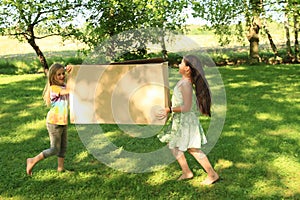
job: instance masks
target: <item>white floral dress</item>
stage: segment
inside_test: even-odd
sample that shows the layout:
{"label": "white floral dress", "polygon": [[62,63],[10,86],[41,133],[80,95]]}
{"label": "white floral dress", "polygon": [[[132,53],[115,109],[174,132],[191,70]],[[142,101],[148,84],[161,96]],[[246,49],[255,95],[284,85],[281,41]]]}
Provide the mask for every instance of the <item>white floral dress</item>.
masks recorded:
{"label": "white floral dress", "polygon": [[[201,145],[207,143],[207,139],[206,138],[202,127],[199,121],[199,112],[197,108],[195,95],[193,93],[193,98],[192,107],[189,112],[179,113],[172,113],[171,120],[172,118],[171,127],[168,132],[157,135],[161,142],[167,142],[170,149],[173,149],[177,147],[180,151],[185,151],[190,148],[201,148]],[[187,80],[183,79],[178,82],[175,87],[173,92],[172,101],[172,106],[175,107],[183,105],[183,98],[181,93],[180,88],[183,84],[192,84]]]}

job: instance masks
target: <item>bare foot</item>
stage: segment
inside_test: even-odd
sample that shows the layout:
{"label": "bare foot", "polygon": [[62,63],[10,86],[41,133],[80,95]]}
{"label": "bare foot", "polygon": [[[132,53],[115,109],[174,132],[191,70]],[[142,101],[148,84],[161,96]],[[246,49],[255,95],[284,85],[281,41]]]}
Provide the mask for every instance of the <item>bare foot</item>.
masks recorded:
{"label": "bare foot", "polygon": [[178,181],[192,179],[193,177],[193,173],[189,173],[187,174],[183,174],[176,180]]}
{"label": "bare foot", "polygon": [[57,172],[64,172],[65,171],[64,168],[57,168]]}
{"label": "bare foot", "polygon": [[219,180],[219,176],[216,172],[214,175],[215,176],[208,176],[202,183],[201,181],[201,185],[209,185],[213,184]]}
{"label": "bare foot", "polygon": [[27,175],[31,176],[32,174],[32,169],[34,166],[33,159],[32,158],[28,158],[27,161],[26,171]]}

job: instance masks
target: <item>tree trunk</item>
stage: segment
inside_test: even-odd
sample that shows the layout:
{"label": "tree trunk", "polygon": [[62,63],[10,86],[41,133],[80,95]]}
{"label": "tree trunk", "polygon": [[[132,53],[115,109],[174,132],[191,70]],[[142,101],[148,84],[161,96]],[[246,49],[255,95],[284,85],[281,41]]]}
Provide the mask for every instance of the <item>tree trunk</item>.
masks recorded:
{"label": "tree trunk", "polygon": [[44,55],[40,49],[38,45],[37,47],[37,45],[34,38],[30,38],[29,40],[28,38],[28,42],[32,47],[35,51],[43,67],[45,75],[47,75],[47,73],[49,69],[46,59]]}
{"label": "tree trunk", "polygon": [[26,35],[28,34],[23,34],[24,37],[32,47],[36,53],[43,67],[45,75],[47,75],[49,68],[46,59],[44,55],[40,49],[37,45],[35,41],[34,26],[34,24],[29,24],[27,30],[30,36]]}
{"label": "tree trunk", "polygon": [[272,59],[276,60],[278,56],[278,51],[276,46],[274,42],[270,32],[267,25],[265,13],[265,8],[264,8],[262,0],[260,2],[261,11],[261,15],[263,20],[263,27],[267,36],[272,50],[274,54],[274,58]]}
{"label": "tree trunk", "polygon": [[289,59],[292,59],[293,55],[292,57],[292,51],[290,37],[289,27],[288,18],[286,17],[285,16],[284,25],[286,36],[286,45],[287,55]]}
{"label": "tree trunk", "polygon": [[164,60],[167,60],[168,58],[167,50],[166,49],[165,36],[165,32],[163,31],[160,36],[160,39],[162,51],[160,52],[162,52],[162,56]]}
{"label": "tree trunk", "polygon": [[261,62],[261,59],[259,55],[259,31],[261,27],[260,21],[258,17],[256,18],[254,18],[250,27],[249,28],[249,32],[247,36],[247,38],[250,44],[250,57],[257,60],[259,62]]}
{"label": "tree trunk", "polygon": [[296,62],[299,62],[298,56],[299,54],[299,45],[298,36],[299,28],[298,19],[298,15],[296,14],[294,14],[294,28],[295,44],[295,56]]}
{"label": "tree trunk", "polygon": [[[288,14],[286,9],[284,17],[284,25],[286,37],[286,45],[287,55],[289,60],[292,60],[293,57],[292,52],[290,37],[289,25],[289,21]],[[287,8],[288,6],[288,5],[287,3],[285,7]]]}
{"label": "tree trunk", "polygon": [[275,58],[278,56],[278,51],[276,46],[269,31],[267,26],[265,24],[264,27],[266,33],[268,37],[269,42],[274,54]]}

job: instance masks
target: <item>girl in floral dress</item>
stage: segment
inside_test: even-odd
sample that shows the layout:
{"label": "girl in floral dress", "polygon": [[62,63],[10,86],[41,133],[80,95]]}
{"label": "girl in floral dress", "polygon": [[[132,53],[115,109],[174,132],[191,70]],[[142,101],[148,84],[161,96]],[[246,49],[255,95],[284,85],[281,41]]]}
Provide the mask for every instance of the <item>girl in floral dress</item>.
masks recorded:
{"label": "girl in floral dress", "polygon": [[[183,58],[181,63],[179,66],[179,72],[182,76],[181,80],[176,85],[173,92],[172,101],[172,107],[166,107],[162,113],[158,114],[158,118],[164,118],[170,113],[172,113],[172,120],[171,131],[165,134],[159,136],[160,141],[167,142],[169,147],[176,158],[182,170],[182,175],[177,179],[180,180],[189,179],[193,178],[193,174],[189,167],[185,157],[184,152],[187,151],[195,158],[208,174],[207,178],[200,184],[207,185],[212,184],[219,180],[219,176],[212,167],[206,155],[200,149],[202,144],[208,143],[203,130],[198,118],[199,110],[202,114],[210,116],[211,98],[207,81],[205,78],[201,62],[196,56],[188,55]],[[193,94],[193,85],[196,95]]]}

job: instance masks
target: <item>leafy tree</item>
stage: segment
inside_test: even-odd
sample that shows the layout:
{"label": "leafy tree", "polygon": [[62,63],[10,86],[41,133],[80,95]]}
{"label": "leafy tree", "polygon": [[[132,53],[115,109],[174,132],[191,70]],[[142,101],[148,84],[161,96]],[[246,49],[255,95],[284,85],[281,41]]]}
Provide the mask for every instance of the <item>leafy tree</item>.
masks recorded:
{"label": "leafy tree", "polygon": [[242,41],[244,39],[244,35],[242,35],[243,31],[243,22],[250,19],[250,14],[249,7],[244,0],[214,0],[212,1],[208,0],[198,1],[194,0],[190,0],[191,5],[194,12],[191,14],[195,17],[199,17],[207,21],[208,24],[206,28],[214,31],[214,32],[219,38],[219,42],[222,46],[227,44],[231,42],[232,35],[236,35],[238,40]]}
{"label": "leafy tree", "polygon": [[[55,35],[59,35],[65,38],[72,37],[90,46],[90,48],[95,48],[104,41],[122,32],[137,29],[135,30],[151,27],[161,28],[163,30],[181,30],[185,19],[184,15],[182,15],[182,11],[187,5],[185,0],[174,1],[170,0],[131,0],[127,1],[119,0],[100,0],[102,1],[86,0],[83,5],[83,0],[73,0],[69,1],[65,0],[23,0],[0,0],[0,10],[1,14],[0,19],[0,34],[10,36],[29,43],[36,53],[46,73],[48,66],[45,56],[36,42],[36,40]],[[161,42],[164,51],[164,34],[162,31],[159,36],[152,33],[141,32],[129,35],[122,39],[111,42],[109,47],[105,47],[107,54],[112,56],[113,52],[121,46],[126,49],[130,46],[135,48],[135,52],[142,54],[146,54],[145,43],[150,40],[153,42]],[[84,23],[84,27],[75,27],[74,19],[79,16]],[[136,40],[136,37],[140,39],[139,44],[134,47],[132,42]]]}
{"label": "leafy tree", "polygon": [[184,24],[187,18],[186,14],[183,14],[184,8],[185,10],[188,6],[188,2],[185,0],[179,0],[175,1],[169,0],[149,0],[151,1],[147,1],[147,4],[149,16],[147,21],[146,22],[146,26],[151,27],[157,27],[161,29],[163,31],[155,38],[158,38],[157,43],[158,41],[161,45],[163,57],[166,59],[167,57],[167,52],[165,44],[166,35],[168,31],[164,30],[183,32],[186,28]]}
{"label": "leafy tree", "polygon": [[[46,73],[48,69],[48,65],[45,57],[42,51],[35,40],[56,35],[65,36],[71,34],[74,28],[73,19],[77,16],[82,4],[81,0],[60,0],[56,1],[50,0],[0,0],[0,34],[16,38],[20,41],[25,41],[29,43],[36,53]],[[38,35],[38,30],[45,30],[42,35]]]}
{"label": "leafy tree", "polygon": [[[262,0],[249,0],[249,4],[248,7],[249,9],[247,14],[246,15],[248,31],[247,38],[250,44],[250,57],[253,58],[257,59],[260,63],[261,61],[261,59],[259,55],[259,32],[262,27],[261,19],[260,17],[263,11],[262,4]],[[252,18],[250,21],[250,17]]]}
{"label": "leafy tree", "polygon": [[289,59],[292,59],[293,56],[292,55],[291,41],[290,36],[290,24],[289,26],[290,22],[288,14],[289,16],[289,6],[287,2],[285,2],[284,7],[285,7],[284,18],[284,24],[286,40],[286,45],[287,55]]}
{"label": "leafy tree", "polygon": [[[286,39],[285,44],[286,42],[287,61],[292,62],[297,62],[297,49],[299,49],[298,34],[299,29],[298,24],[300,13],[299,14],[300,6],[300,2],[297,0],[277,0],[273,2],[272,1],[268,1],[268,5],[270,9],[274,12],[276,12],[277,16],[281,19],[283,19],[283,24],[285,32]],[[292,49],[291,40],[291,33],[294,33],[294,48],[295,46],[294,53],[293,53]]]}
{"label": "leafy tree", "polygon": [[[299,28],[300,6],[300,2],[297,0],[276,0],[275,2],[269,1],[267,1],[268,6],[271,11],[276,12],[279,18],[283,19],[283,25],[285,30],[286,40],[285,44],[286,42],[287,61],[296,62],[298,62],[299,46],[298,36]],[[294,53],[292,52],[291,39],[291,35],[292,31],[294,34]]]}
{"label": "leafy tree", "polygon": [[241,0],[217,0],[211,1],[207,0],[201,1],[192,1],[191,1],[194,11],[193,15],[196,17],[200,17],[206,20],[210,23],[210,29],[214,30],[215,34],[221,37],[219,41],[221,45],[225,45],[230,43],[233,35],[237,36],[239,41],[243,40],[245,34],[244,31],[243,24],[246,24],[247,28],[247,38],[249,42],[250,46],[250,56],[254,58],[260,59],[258,54],[259,32],[261,28],[260,15],[262,11],[261,2],[258,0],[251,0],[247,1]]}
{"label": "leafy tree", "polygon": [[293,19],[294,25],[294,40],[295,42],[294,47],[295,54],[294,54],[296,62],[299,62],[299,39],[298,39],[300,27],[299,23],[300,15],[300,2],[297,0],[291,0],[290,2]]}
{"label": "leafy tree", "polygon": [[[119,0],[112,0],[94,1],[92,0],[88,2],[87,11],[84,15],[86,20],[85,27],[76,33],[75,38],[89,45],[93,49],[100,48],[98,45],[109,39],[109,46],[101,46],[105,49],[107,57],[116,57],[116,49],[128,49],[133,48],[135,53],[140,54],[147,54],[145,45],[147,41],[158,42],[162,43],[162,49],[164,49],[164,33],[162,33],[158,36],[151,32],[143,31],[147,28],[152,27],[171,30],[177,30],[181,29],[185,19],[182,15],[182,11],[187,4],[184,0],[175,1],[167,0],[131,0],[127,1]],[[115,37],[112,41],[110,38],[119,34],[121,38]],[[131,32],[125,36],[121,33],[127,32],[125,31]],[[131,30],[136,30],[134,33],[129,31]]]}
{"label": "leafy tree", "polygon": [[[127,48],[129,46],[128,41],[129,35],[124,39],[123,37],[121,41],[119,41],[119,38],[115,38],[106,43],[106,45],[103,45],[104,42],[116,35],[120,33],[142,27],[139,25],[143,23],[147,20],[145,11],[146,1],[133,1],[111,0],[95,1],[91,0],[87,2],[86,11],[84,15],[85,25],[82,29],[78,30],[77,34],[73,36],[82,42],[86,44],[92,49],[96,50],[97,52],[104,51],[108,57],[116,57],[115,52],[119,44],[123,44],[123,48]],[[132,34],[131,37],[135,37]],[[98,45],[102,44],[102,46]]]}
{"label": "leafy tree", "polygon": [[[298,23],[299,15],[299,0],[220,0],[208,1],[210,0],[199,1],[189,0],[194,10],[193,16],[200,17],[210,22],[208,28],[215,31],[213,32],[220,37],[220,44],[223,45],[227,44],[236,36],[240,40],[242,40],[246,34],[249,44],[249,52],[251,58],[256,58],[259,62],[261,59],[259,55],[259,47],[260,31],[262,28],[268,37],[270,44],[276,58],[278,54],[277,48],[273,40],[270,32],[267,26],[267,20],[272,17],[270,13],[276,14],[285,13],[289,20],[294,18],[295,48],[299,48],[299,44],[295,43],[298,41],[298,33],[299,27]],[[289,27],[287,21],[286,23],[286,28]],[[287,6],[283,6],[285,2]],[[243,28],[245,24],[246,28]]]}

